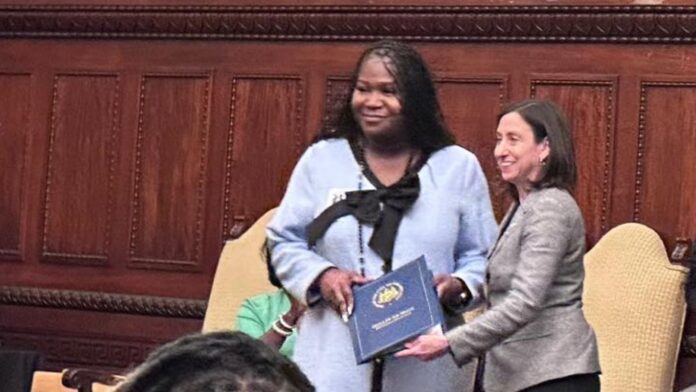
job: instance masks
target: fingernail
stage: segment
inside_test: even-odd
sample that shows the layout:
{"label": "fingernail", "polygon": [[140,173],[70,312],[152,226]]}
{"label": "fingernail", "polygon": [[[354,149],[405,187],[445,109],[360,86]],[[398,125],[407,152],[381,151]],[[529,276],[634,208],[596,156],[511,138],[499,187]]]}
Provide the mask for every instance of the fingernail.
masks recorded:
{"label": "fingernail", "polygon": [[348,310],[348,314],[349,316],[352,315],[354,307],[353,303],[349,304]]}
{"label": "fingernail", "polygon": [[349,317],[348,313],[344,311],[344,312],[341,313],[342,321],[343,319],[344,323],[347,323],[348,321],[348,317]]}

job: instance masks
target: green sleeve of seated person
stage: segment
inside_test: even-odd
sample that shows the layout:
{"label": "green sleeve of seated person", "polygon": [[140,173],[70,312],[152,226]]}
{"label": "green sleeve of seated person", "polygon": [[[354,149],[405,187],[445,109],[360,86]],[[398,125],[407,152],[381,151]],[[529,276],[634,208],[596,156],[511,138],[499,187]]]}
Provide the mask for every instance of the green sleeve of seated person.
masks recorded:
{"label": "green sleeve of seated person", "polygon": [[[271,329],[272,324],[282,315],[290,310],[290,302],[286,293],[280,289],[271,293],[263,294],[249,298],[243,302],[237,315],[235,328],[255,338],[261,338],[267,331]],[[287,337],[281,347],[280,352],[288,357],[292,357],[295,342],[296,332],[293,332],[293,334]]]}

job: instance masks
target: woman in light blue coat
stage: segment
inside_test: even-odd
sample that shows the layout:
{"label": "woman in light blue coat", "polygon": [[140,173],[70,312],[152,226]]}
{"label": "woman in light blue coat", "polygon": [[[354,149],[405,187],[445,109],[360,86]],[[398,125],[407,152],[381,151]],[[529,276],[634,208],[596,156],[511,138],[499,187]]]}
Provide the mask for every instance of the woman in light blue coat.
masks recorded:
{"label": "woman in light blue coat", "polygon": [[480,300],[486,267],[486,254],[495,237],[495,225],[485,177],[475,156],[455,143],[443,123],[430,74],[419,54],[407,45],[384,40],[371,47],[360,57],[352,82],[352,90],[335,127],[307,149],[295,168],[280,206],[267,231],[276,272],[286,290],[309,305],[299,324],[294,359],[320,392],[417,391],[460,392],[472,381],[469,373],[458,368],[452,358],[443,358],[424,365],[417,360],[388,358],[374,363],[357,366],[348,327],[344,320],[352,311],[352,285],[363,283],[423,255],[434,274],[441,301],[456,315]]}

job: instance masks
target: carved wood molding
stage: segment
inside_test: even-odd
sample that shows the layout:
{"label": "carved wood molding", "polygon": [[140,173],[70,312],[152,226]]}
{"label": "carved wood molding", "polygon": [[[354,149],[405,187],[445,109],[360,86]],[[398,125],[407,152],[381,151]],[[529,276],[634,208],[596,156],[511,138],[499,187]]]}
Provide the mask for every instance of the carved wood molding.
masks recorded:
{"label": "carved wood molding", "polygon": [[0,261],[4,260],[11,261],[22,261],[21,253],[19,250],[9,249],[0,249]]}
{"label": "carved wood molding", "polygon": [[44,359],[43,368],[58,370],[70,366],[83,366],[92,368],[119,369],[127,369],[142,362],[151,351],[161,344],[154,341],[121,340],[109,339],[90,336],[57,336],[54,331],[17,331],[12,329],[0,331],[0,341],[4,347],[37,351],[43,355]]}
{"label": "carved wood molding", "polygon": [[102,6],[48,6],[0,6],[0,37],[70,38],[197,39],[258,40],[362,41],[389,38],[411,41],[560,42],[587,42],[688,43],[696,41],[696,7],[690,6]]}
{"label": "carved wood molding", "polygon": [[113,313],[120,313],[153,316],[200,319],[204,317],[207,305],[204,300],[149,296],[120,294],[84,291],[46,289],[29,287],[7,286],[0,286],[0,304],[9,305],[31,306]]}

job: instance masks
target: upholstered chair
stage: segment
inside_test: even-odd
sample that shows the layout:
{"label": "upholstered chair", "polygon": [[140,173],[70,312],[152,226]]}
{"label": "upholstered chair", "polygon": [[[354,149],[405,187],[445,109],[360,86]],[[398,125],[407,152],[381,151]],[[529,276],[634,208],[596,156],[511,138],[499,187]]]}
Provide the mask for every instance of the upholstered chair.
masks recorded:
{"label": "upholstered chair", "polygon": [[237,239],[226,242],[222,251],[218,264],[210,294],[202,331],[207,332],[234,328],[236,315],[243,301],[248,297],[276,290],[278,290],[268,282],[267,268],[262,256],[261,249],[265,239],[265,229],[275,210],[274,209],[267,212],[261,217],[242,235]]}
{"label": "upholstered chair", "polygon": [[585,257],[584,307],[587,318],[597,335],[602,373],[601,380],[603,392],[629,391],[634,392],[672,391],[680,342],[685,316],[684,285],[688,271],[684,267],[671,264],[662,241],[655,231],[644,225],[635,223],[627,223],[614,228],[604,235]]}

